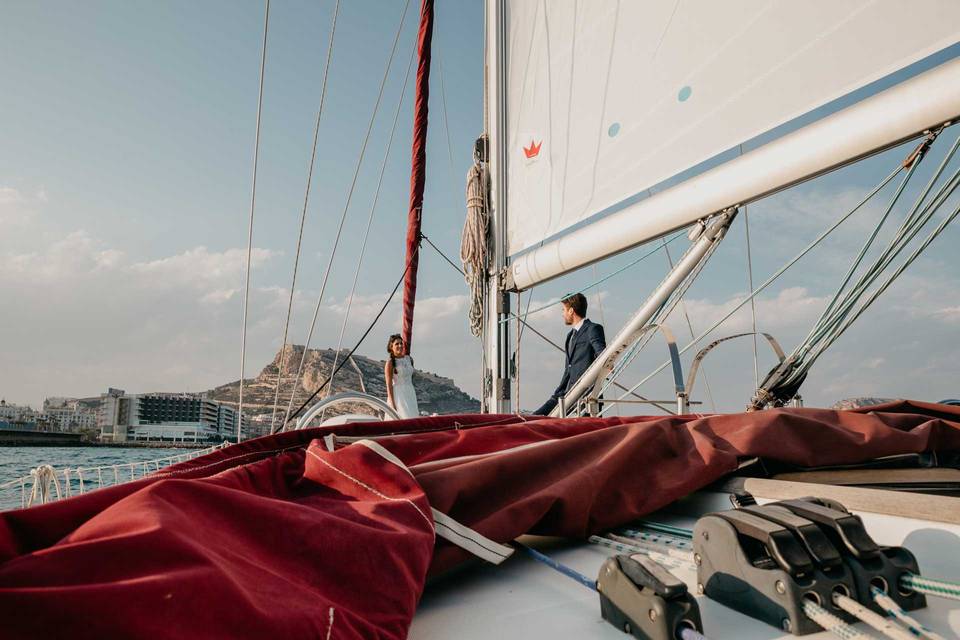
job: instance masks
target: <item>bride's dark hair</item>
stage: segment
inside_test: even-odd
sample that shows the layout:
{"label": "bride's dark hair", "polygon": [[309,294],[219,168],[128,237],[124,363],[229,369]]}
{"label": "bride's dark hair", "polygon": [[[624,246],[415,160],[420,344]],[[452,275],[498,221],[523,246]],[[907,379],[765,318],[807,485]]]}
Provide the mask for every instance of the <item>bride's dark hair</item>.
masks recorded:
{"label": "bride's dark hair", "polygon": [[401,334],[392,334],[388,339],[386,349],[392,366],[395,370],[396,365],[395,358],[391,348],[393,343],[398,340],[403,342],[403,338]]}

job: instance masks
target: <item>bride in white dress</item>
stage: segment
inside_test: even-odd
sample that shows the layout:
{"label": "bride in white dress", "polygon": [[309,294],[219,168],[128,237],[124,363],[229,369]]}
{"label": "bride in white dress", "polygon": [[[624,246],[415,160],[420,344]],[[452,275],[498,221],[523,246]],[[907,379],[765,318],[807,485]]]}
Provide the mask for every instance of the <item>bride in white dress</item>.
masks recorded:
{"label": "bride in white dress", "polygon": [[385,365],[385,376],[388,404],[395,409],[401,418],[414,418],[420,415],[415,391],[412,380],[414,369],[413,361],[406,351],[406,347],[402,335],[394,334],[388,339],[387,348],[389,357]]}

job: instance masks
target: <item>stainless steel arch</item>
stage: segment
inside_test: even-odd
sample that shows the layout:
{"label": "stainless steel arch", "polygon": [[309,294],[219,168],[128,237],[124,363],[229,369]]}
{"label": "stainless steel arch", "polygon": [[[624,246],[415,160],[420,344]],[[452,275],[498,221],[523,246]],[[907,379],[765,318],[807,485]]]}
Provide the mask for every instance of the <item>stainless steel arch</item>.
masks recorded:
{"label": "stainless steel arch", "polygon": [[[666,341],[670,355],[676,393],[680,396],[684,393],[684,385],[682,369],[678,350],[674,336],[665,324],[647,324],[629,337],[628,341],[619,348],[610,353],[604,360],[597,379],[598,382],[603,380],[612,373],[617,361],[625,350],[650,331],[659,330]],[[588,405],[591,415],[595,415],[600,401],[598,385],[594,384],[594,387],[582,402]]]}
{"label": "stainless steel arch", "polygon": [[348,391],[335,394],[326,398],[314,405],[302,416],[298,419],[294,429],[303,429],[318,415],[336,405],[346,403],[361,403],[379,412],[384,420],[400,420],[399,416],[394,409],[381,399],[365,393]]}
{"label": "stainless steel arch", "polygon": [[698,352],[691,365],[686,385],[686,393],[689,398],[692,391],[701,362],[711,350],[720,344],[727,341],[742,337],[756,335],[762,336],[766,339],[777,356],[781,364],[785,358],[785,353],[776,339],[770,334],[763,332],[745,332],[718,339],[710,343]]}

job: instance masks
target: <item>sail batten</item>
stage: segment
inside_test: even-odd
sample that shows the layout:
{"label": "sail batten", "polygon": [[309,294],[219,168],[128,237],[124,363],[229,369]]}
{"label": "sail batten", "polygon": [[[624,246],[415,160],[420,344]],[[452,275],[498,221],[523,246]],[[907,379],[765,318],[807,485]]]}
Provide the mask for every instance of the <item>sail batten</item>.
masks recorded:
{"label": "sail batten", "polygon": [[[960,4],[949,0],[923,0],[917,3],[847,0],[830,3],[759,2],[691,3],[660,1],[631,3],[608,0],[588,3],[505,0],[506,125],[501,142],[506,149],[508,253],[516,255],[602,212],[622,206],[643,191],[772,129],[960,41]],[[903,26],[917,23],[920,16],[924,23],[913,30]]]}

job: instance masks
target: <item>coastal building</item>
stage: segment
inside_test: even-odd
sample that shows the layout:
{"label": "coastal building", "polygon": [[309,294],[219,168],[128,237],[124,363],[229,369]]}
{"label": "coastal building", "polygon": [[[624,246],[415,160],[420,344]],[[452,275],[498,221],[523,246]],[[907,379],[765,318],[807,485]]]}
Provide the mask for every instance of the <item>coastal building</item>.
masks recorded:
{"label": "coastal building", "polygon": [[[100,440],[114,442],[145,441],[170,442],[216,442],[236,438],[237,426],[237,413],[235,409],[222,403],[208,399],[201,394],[171,393],[126,394],[123,390],[110,388],[101,398],[98,425],[101,431]],[[245,417],[243,424],[246,431],[249,422]]]}
{"label": "coastal building", "polygon": [[0,399],[0,426],[5,429],[22,430],[38,430],[38,414],[31,407],[6,403],[5,399]]}
{"label": "coastal building", "polygon": [[[269,413],[262,414],[253,416],[248,419],[249,425],[243,434],[245,438],[252,438],[270,434],[271,430],[271,421],[273,416]],[[283,411],[275,418],[278,425],[282,423]]]}
{"label": "coastal building", "polygon": [[98,424],[98,416],[96,410],[81,402],[81,398],[49,397],[44,400],[42,416],[51,429],[65,432],[96,428]]}

